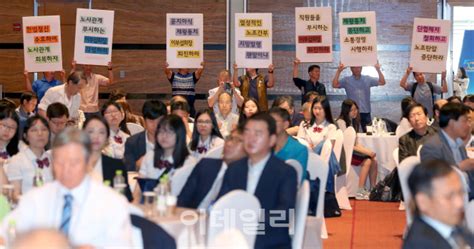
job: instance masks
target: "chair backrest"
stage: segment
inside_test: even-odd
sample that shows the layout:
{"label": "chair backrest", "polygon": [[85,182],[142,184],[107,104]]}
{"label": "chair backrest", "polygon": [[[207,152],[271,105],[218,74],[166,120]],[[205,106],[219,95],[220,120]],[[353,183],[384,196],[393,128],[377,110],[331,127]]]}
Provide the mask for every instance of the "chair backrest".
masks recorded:
{"label": "chair backrest", "polygon": [[215,237],[213,241],[211,241],[209,247],[207,248],[215,248],[236,249],[250,249],[250,248],[247,243],[247,241],[243,233],[236,229],[232,229],[220,233]]}
{"label": "chair backrest", "polygon": [[465,212],[467,225],[468,229],[472,232],[474,232],[474,201],[470,201],[466,206]]}
{"label": "chair backrest", "polygon": [[397,147],[397,149],[396,147],[392,153],[393,158],[397,167],[399,166],[399,147]]}
{"label": "chair backrest", "polygon": [[132,136],[133,135],[139,133],[145,130],[141,125],[135,123],[127,122],[126,124]]}
{"label": "chair backrest", "polygon": [[395,133],[395,135],[399,138],[406,134],[412,130],[412,128],[408,126],[400,124],[401,125],[397,126]]}
{"label": "chair backrest", "polygon": [[333,153],[333,148],[331,140],[327,139],[324,142],[322,149],[320,154],[322,159],[328,164],[331,156],[332,151]]}
{"label": "chair backrest", "polygon": [[135,188],[137,185],[137,179],[135,179],[139,176],[138,172],[134,171],[128,171],[127,173],[128,177],[128,181],[130,189],[131,192],[134,193]]}
{"label": "chair backrest", "polygon": [[343,133],[344,139],[343,143],[345,154],[346,163],[347,171],[346,169],[346,174],[348,173],[351,165],[352,160],[352,156],[356,138],[356,133],[353,127],[347,127],[345,131]]}
{"label": "chair backrest", "polygon": [[289,165],[295,169],[297,174],[297,176],[298,188],[300,185],[302,180],[303,170],[302,166],[301,165],[297,160],[293,159],[289,159],[284,162]]}
{"label": "chair backrest", "polygon": [[322,218],[324,210],[324,198],[326,187],[327,180],[329,169],[328,163],[323,160],[322,158],[311,150],[309,150],[308,155],[308,160],[307,169],[310,175],[311,180],[318,178],[320,179],[320,185],[318,196],[318,205],[316,211],[316,217]]}
{"label": "chair backrest", "polygon": [[342,130],[338,129],[335,133],[334,135],[335,139],[335,143],[333,149],[335,155],[338,162],[340,162],[341,155],[344,138],[344,136]]}
{"label": "chair backrest", "polygon": [[423,146],[422,144],[418,147],[417,152],[417,157],[420,158],[420,153]]}
{"label": "chair backrest", "polygon": [[193,164],[191,165],[185,165],[175,171],[171,178],[171,194],[177,197],[180,193],[193,169],[195,165]]}
{"label": "chair backrest", "polygon": [[204,156],[205,158],[222,159],[223,157],[223,146],[220,146],[213,148],[207,152]]}
{"label": "chair backrest", "polygon": [[[254,248],[261,205],[255,196],[242,190],[234,190],[221,197],[212,207],[209,213],[207,237],[207,241],[214,241],[219,234],[225,231],[235,229],[243,233],[249,248]],[[231,220],[235,222],[226,222]]]}
{"label": "chair backrest", "polygon": [[292,240],[292,248],[303,248],[303,244],[305,229],[307,213],[308,213],[310,194],[310,187],[309,183],[306,179],[301,187],[298,191],[295,208],[295,216],[294,223],[291,224],[294,230],[294,234]]}
{"label": "chair backrest", "polygon": [[420,163],[419,157],[411,156],[406,158],[401,162],[400,163],[398,167],[398,171],[399,179],[403,195],[405,206],[406,216],[407,222],[407,226],[408,228],[411,224],[412,220],[412,216],[411,203],[410,203],[412,198],[411,193],[408,186],[408,178],[412,171],[415,166]]}
{"label": "chair backrest", "polygon": [[[137,237],[133,237],[134,244],[134,248],[142,248],[146,249],[159,248],[165,248],[176,249],[176,244],[175,239],[165,231],[165,230],[155,223],[143,217],[132,214],[130,215],[131,221],[133,228],[133,236],[141,236],[141,240]],[[141,245],[144,247],[137,247]]]}

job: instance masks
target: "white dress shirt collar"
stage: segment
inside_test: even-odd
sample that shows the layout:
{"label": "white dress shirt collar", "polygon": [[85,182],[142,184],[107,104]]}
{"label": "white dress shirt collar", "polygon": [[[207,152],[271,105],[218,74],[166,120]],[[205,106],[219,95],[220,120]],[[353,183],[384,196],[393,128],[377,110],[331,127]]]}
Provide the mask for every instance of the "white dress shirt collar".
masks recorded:
{"label": "white dress shirt collar", "polygon": [[145,131],[146,147],[146,152],[153,150],[154,150],[155,146],[155,144],[151,142],[148,138],[148,132]]}
{"label": "white dress shirt collar", "polygon": [[259,180],[264,169],[272,153],[268,153],[268,155],[258,162],[252,165],[252,164],[249,158],[248,163],[248,169],[247,188],[247,192],[254,194],[258,184]]}
{"label": "white dress shirt collar", "polygon": [[422,215],[421,218],[422,220],[435,230],[445,239],[446,239],[452,246],[454,242],[454,247],[452,248],[455,248],[455,243],[452,239],[451,235],[454,229],[453,227],[424,215]]}
{"label": "white dress shirt collar", "polygon": [[459,149],[463,144],[463,143],[462,139],[458,138],[454,140],[442,129],[441,130],[441,131],[443,135],[446,139],[447,140],[449,145],[451,149]]}
{"label": "white dress shirt collar", "polygon": [[76,187],[72,189],[69,189],[64,186],[58,181],[58,183],[60,187],[60,198],[64,199],[64,195],[69,194],[73,195],[73,202],[78,203],[83,203],[87,197],[88,191],[90,187],[90,183],[91,179],[88,175],[86,175],[81,183]]}
{"label": "white dress shirt collar", "polygon": [[45,151],[43,151],[42,155],[38,158],[33,152],[30,148],[29,145],[27,148],[26,146],[25,153],[26,157],[31,161],[32,161],[35,166],[37,164],[36,160],[39,159],[43,159],[46,155],[45,156]]}

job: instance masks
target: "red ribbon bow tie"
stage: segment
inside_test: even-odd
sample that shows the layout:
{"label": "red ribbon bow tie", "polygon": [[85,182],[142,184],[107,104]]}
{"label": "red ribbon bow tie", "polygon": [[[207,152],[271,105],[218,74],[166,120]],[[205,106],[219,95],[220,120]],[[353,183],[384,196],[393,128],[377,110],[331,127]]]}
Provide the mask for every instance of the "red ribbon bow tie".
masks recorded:
{"label": "red ribbon bow tie", "polygon": [[207,148],[204,146],[200,147],[197,147],[197,150],[199,154],[206,153],[207,152]]}
{"label": "red ribbon bow tie", "polygon": [[49,167],[50,163],[49,164],[49,159],[47,158],[42,159],[44,160],[37,159],[36,161],[38,165],[39,168],[43,169],[45,167]]}
{"label": "red ribbon bow tie", "polygon": [[170,167],[171,165],[171,163],[169,161],[165,160],[159,160],[155,166],[155,168],[161,169]]}
{"label": "red ribbon bow tie", "polygon": [[322,132],[323,128],[318,127],[314,127],[313,132],[317,132],[318,133]]}
{"label": "red ribbon bow tie", "polygon": [[113,137],[115,142],[119,144],[122,144],[123,142],[122,137],[121,137],[117,135]]}
{"label": "red ribbon bow tie", "polygon": [[8,159],[9,155],[7,151],[4,151],[0,152],[0,158],[4,159],[4,160]]}

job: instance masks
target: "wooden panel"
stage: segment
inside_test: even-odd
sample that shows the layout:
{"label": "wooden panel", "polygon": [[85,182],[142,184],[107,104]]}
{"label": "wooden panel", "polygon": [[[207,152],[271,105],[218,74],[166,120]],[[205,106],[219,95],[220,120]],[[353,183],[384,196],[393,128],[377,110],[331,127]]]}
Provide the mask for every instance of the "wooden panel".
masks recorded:
{"label": "wooden panel", "polygon": [[226,11],[226,0],[199,0],[177,1],[151,1],[147,0],[125,1],[93,0],[93,8],[102,9],[115,10],[114,43],[124,43],[149,44],[166,43],[166,27],[165,23],[166,13],[204,13],[204,43],[225,43]]}
{"label": "wooden panel", "polygon": [[0,2],[0,43],[22,43],[22,31],[13,31],[13,24],[16,23],[22,24],[22,16],[33,16],[33,0],[5,0]]}
{"label": "wooden panel", "polygon": [[0,50],[0,82],[3,86],[3,92],[18,92],[24,90],[24,82],[23,77],[24,63],[23,50],[19,49],[15,50]]}

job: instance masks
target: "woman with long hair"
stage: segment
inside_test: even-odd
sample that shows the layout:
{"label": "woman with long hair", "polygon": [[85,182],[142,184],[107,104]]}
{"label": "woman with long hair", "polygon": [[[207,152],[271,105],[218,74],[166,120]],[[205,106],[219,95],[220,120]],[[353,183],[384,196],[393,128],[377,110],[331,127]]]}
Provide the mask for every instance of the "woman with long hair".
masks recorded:
{"label": "woman with long hair", "polygon": [[14,108],[11,108],[8,104],[8,102],[0,102],[0,165],[2,168],[0,171],[0,184],[4,184],[8,183],[7,177],[3,167],[7,162],[10,158],[19,152],[19,118]]}
{"label": "woman with long hair", "polygon": [[204,155],[212,149],[223,145],[224,141],[218,127],[216,119],[211,109],[206,109],[198,112],[195,119],[195,123],[191,142],[189,147],[191,152],[194,157],[198,158]]}
{"label": "woman with long hair", "polygon": [[[366,190],[365,185],[368,176],[369,177],[370,183],[370,188],[375,187],[377,175],[377,162],[376,157],[376,153],[358,143],[356,138],[355,145],[353,151],[352,160],[351,164],[355,166],[360,166],[361,169],[359,177],[358,190],[356,194],[356,199],[361,200],[369,200],[370,189]],[[340,115],[336,122],[339,128],[343,131],[348,127],[353,127],[357,133],[362,130],[360,126],[360,117],[358,105],[357,106],[356,102],[350,99],[345,99],[342,104]]]}
{"label": "woman with long hair", "polygon": [[330,106],[329,101],[325,96],[317,96],[313,101],[311,107],[311,119],[308,125],[300,126],[297,135],[297,137],[305,139],[308,143],[311,148],[315,148],[318,144],[326,139],[331,139],[334,135],[334,133],[337,129],[335,125],[333,120]]}
{"label": "woman with long hair", "polygon": [[124,154],[125,148],[125,144],[126,140],[130,136],[130,132],[126,125],[126,118],[125,113],[121,105],[116,102],[112,101],[108,101],[102,106],[101,113],[104,118],[109,126],[110,130],[110,134],[108,146],[104,147],[104,154],[117,159],[122,159]]}
{"label": "woman with long hair", "polygon": [[[14,196],[17,197],[27,192],[33,188],[35,184],[41,185],[45,182],[49,182],[53,181],[53,175],[51,167],[51,155],[47,152],[47,148],[49,141],[50,132],[49,125],[46,119],[36,114],[35,116],[28,118],[24,127],[23,140],[26,144],[25,148],[11,158],[6,165],[6,173],[9,181],[14,187]],[[34,183],[34,176],[42,176],[42,181]]]}
{"label": "woman with long hair", "polygon": [[246,121],[249,118],[257,113],[261,112],[260,111],[257,100],[251,97],[247,98],[246,98],[242,104],[241,110],[240,113],[239,120],[238,124],[240,125]]}
{"label": "woman with long hair", "polygon": [[127,170],[122,160],[112,158],[104,154],[103,155],[103,150],[106,146],[109,140],[110,133],[110,129],[105,119],[97,115],[93,115],[86,120],[83,126],[83,130],[89,135],[92,147],[92,152],[89,159],[88,170],[92,178],[100,182],[108,181],[111,185],[113,187],[118,189],[113,180],[117,173],[121,173],[124,178],[125,182],[121,193],[125,195],[130,202],[132,197],[128,183],[128,175]]}

